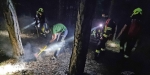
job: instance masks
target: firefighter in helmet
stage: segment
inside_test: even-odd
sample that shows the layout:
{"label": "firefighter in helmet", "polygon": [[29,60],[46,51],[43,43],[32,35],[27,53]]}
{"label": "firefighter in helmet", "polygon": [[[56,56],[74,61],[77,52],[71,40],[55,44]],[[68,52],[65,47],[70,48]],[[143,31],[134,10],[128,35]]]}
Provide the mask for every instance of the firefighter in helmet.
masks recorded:
{"label": "firefighter in helmet", "polygon": [[[136,8],[135,10],[134,8],[132,15],[131,15],[129,20],[127,20],[126,24],[124,26],[121,30],[117,38],[121,37],[120,38],[120,54],[121,52],[124,58],[129,58],[130,55],[132,50],[134,47],[140,35],[141,29],[141,24],[142,10],[141,8]],[[126,46],[126,50],[125,47],[125,43],[127,43]]]}
{"label": "firefighter in helmet", "polygon": [[102,37],[98,39],[101,39],[101,41],[99,45],[97,47],[95,51],[95,59],[96,61],[99,57],[100,52],[105,50],[105,44],[108,40],[112,40],[115,32],[115,29],[116,25],[114,21],[112,20],[114,19],[108,18],[109,17],[105,14],[102,14],[102,18],[103,16],[106,20],[107,19],[104,26],[102,34]]}
{"label": "firefighter in helmet", "polygon": [[46,24],[45,21],[45,17],[43,8],[39,8],[37,12],[36,10],[36,15],[35,19],[36,21],[36,25],[35,23],[36,27],[38,27],[39,28],[41,33],[43,33],[42,30],[44,24]]}

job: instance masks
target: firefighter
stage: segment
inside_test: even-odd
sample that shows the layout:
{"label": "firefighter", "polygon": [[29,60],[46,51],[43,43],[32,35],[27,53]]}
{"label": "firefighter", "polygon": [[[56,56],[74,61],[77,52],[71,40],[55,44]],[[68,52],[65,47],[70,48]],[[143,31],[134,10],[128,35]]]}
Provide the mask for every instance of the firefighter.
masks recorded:
{"label": "firefighter", "polygon": [[[128,20],[127,22],[121,30],[117,38],[121,37],[120,38],[120,54],[121,52],[124,58],[129,58],[130,54],[136,43],[139,37],[141,29],[141,24],[142,10],[141,8],[137,8],[133,10],[133,14],[130,16],[129,22]],[[126,50],[125,47],[125,43],[127,43],[126,46]],[[124,50],[125,48],[125,52]]]}
{"label": "firefighter", "polygon": [[105,23],[105,25],[103,29],[102,36],[103,37],[99,38],[101,41],[98,45],[96,50],[95,51],[95,58],[93,59],[97,60],[99,57],[100,52],[105,50],[105,44],[107,41],[108,40],[112,40],[115,32],[115,29],[116,25],[114,21],[110,18],[108,18],[108,16],[104,14],[102,14],[102,18],[103,17],[107,19]]}
{"label": "firefighter", "polygon": [[97,30],[96,28],[96,39],[98,39],[99,41],[99,39],[102,35],[101,30],[99,27]]}
{"label": "firefighter", "polygon": [[100,32],[102,32],[100,28],[97,28],[96,31],[96,36],[97,44],[101,43],[100,42],[100,38],[102,37],[102,33]]}
{"label": "firefighter", "polygon": [[46,38],[46,34],[50,33],[49,32],[49,27],[46,22],[45,24],[44,22],[42,29],[41,28],[42,33],[40,34],[43,34]]}
{"label": "firefighter", "polygon": [[35,19],[36,23],[35,22],[36,28],[37,26],[40,31],[40,33],[44,33],[42,32],[42,28],[45,23],[45,17],[43,8],[39,8],[37,12],[36,10],[36,15]]}
{"label": "firefighter", "polygon": [[[50,28],[50,32],[52,32],[52,39],[50,40],[47,45],[52,44],[55,40],[56,42],[61,42],[64,43],[65,42],[65,39],[68,33],[68,31],[65,25],[61,23],[57,23],[57,24],[53,25],[53,27]],[[54,56],[56,59],[60,51],[60,48],[58,48],[58,50],[55,51]],[[60,39],[60,37],[62,38]],[[62,37],[61,36],[62,36]]]}
{"label": "firefighter", "polygon": [[95,38],[96,38],[96,30],[93,30],[91,35]]}

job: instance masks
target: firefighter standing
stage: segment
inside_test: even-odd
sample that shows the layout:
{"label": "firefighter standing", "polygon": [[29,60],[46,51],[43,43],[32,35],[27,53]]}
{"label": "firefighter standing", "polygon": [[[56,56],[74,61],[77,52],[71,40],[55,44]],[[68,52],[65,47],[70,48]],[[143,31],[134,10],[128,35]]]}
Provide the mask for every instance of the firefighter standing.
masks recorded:
{"label": "firefighter standing", "polygon": [[102,33],[102,37],[98,39],[101,39],[101,41],[99,45],[98,45],[96,50],[95,53],[95,59],[96,61],[99,57],[100,52],[105,50],[105,44],[107,41],[108,40],[112,40],[113,38],[114,32],[115,34],[115,29],[116,25],[114,21],[112,19],[108,18],[108,16],[104,14],[101,16],[108,19],[106,20],[104,28]]}
{"label": "firefighter standing", "polygon": [[102,36],[101,29],[99,28],[97,29],[96,30],[96,39],[98,39]]}
{"label": "firefighter standing", "polygon": [[95,38],[96,38],[96,30],[93,30],[91,35]]}
{"label": "firefighter standing", "polygon": [[36,10],[36,15],[35,19],[36,21],[36,25],[35,23],[36,27],[38,27],[39,28],[41,33],[43,33],[42,30],[42,28],[45,23],[45,17],[43,8],[39,8],[37,12]]}
{"label": "firefighter standing", "polygon": [[[124,58],[129,58],[130,54],[138,39],[140,34],[141,28],[141,23],[142,9],[141,8],[137,8],[135,9],[134,9],[133,13],[130,17],[132,18],[129,20],[130,21],[126,23],[119,34],[117,38],[119,38],[119,36],[121,36],[120,41],[120,53],[122,53]],[[124,48],[125,43],[127,43],[125,51],[124,50],[125,46]]]}

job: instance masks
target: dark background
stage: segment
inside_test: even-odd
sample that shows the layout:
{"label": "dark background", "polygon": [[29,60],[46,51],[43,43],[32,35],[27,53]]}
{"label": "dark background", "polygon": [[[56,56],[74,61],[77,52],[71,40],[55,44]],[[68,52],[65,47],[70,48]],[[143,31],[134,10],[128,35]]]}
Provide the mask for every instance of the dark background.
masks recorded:
{"label": "dark background", "polygon": [[[33,21],[35,14],[39,7],[40,7],[44,8],[46,19],[46,23],[47,21],[48,25],[52,25],[59,22],[64,23],[67,27],[69,32],[69,36],[73,36],[74,35],[75,23],[76,25],[77,9],[78,6],[77,1],[79,0],[61,0],[61,8],[59,8],[59,0],[14,0],[14,3],[16,10],[19,22],[20,28],[21,28],[33,22]],[[141,36],[139,40],[139,43],[137,48],[133,54],[132,54],[135,62],[139,62],[143,64],[141,65],[139,65],[142,72],[141,74],[148,75],[150,74],[150,4],[150,0],[114,0],[114,1],[111,18],[113,18],[115,21],[118,27],[117,34],[126,22],[127,19],[129,19],[132,12],[136,7],[141,7],[143,10],[142,24],[143,28]],[[101,14],[104,13],[108,14],[110,6],[111,0],[97,0],[96,10],[94,15],[93,26],[93,27],[97,25],[102,22],[102,19]],[[2,12],[0,12],[0,30],[6,28],[3,21],[4,20],[2,14]],[[61,12],[60,21],[58,18],[58,14]],[[60,9],[61,11],[58,10]]]}

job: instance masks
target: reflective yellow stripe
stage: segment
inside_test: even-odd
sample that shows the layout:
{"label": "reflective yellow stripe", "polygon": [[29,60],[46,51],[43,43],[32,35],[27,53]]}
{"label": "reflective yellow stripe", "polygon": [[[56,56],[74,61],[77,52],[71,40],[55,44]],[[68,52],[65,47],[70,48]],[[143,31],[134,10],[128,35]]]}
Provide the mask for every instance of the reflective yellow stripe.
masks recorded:
{"label": "reflective yellow stripe", "polygon": [[105,26],[104,31],[105,34],[107,30],[107,26]]}
{"label": "reflective yellow stripe", "polygon": [[41,29],[44,34],[44,29],[46,28],[42,27],[42,29]]}
{"label": "reflective yellow stripe", "polygon": [[107,30],[112,30],[112,28],[111,27],[107,27]]}
{"label": "reflective yellow stripe", "polygon": [[106,38],[108,36],[105,34],[102,35]]}
{"label": "reflective yellow stripe", "polygon": [[109,30],[111,31],[113,29],[110,27],[105,26],[104,33],[106,33],[108,29]]}
{"label": "reflective yellow stripe", "polygon": [[101,48],[101,51],[104,51],[106,49]]}
{"label": "reflective yellow stripe", "polygon": [[94,52],[99,53],[100,53],[100,50],[97,50]]}

